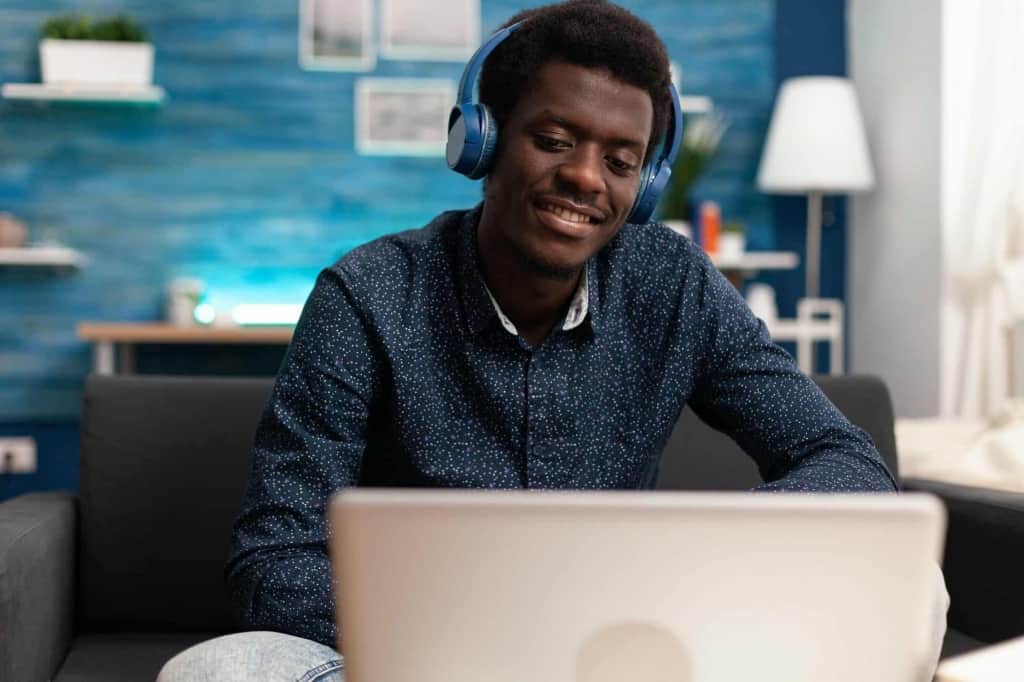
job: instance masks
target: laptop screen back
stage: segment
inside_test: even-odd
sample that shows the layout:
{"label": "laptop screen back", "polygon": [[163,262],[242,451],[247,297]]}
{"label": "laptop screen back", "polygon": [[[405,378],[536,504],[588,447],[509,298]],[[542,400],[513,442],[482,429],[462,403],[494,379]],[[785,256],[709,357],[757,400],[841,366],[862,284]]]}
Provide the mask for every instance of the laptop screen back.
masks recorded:
{"label": "laptop screen back", "polygon": [[941,504],[927,495],[761,495],[741,493],[398,491],[355,489],[339,493],[330,507],[340,638],[348,682],[662,682],[801,682],[907,682],[926,678],[936,566],[941,557],[945,518]]}

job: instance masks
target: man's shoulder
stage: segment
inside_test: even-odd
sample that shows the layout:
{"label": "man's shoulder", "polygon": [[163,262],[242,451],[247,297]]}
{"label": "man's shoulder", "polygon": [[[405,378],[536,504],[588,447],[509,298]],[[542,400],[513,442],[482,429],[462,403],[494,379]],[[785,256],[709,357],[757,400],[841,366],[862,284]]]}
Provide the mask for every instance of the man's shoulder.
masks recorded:
{"label": "man's shoulder", "polygon": [[702,311],[722,300],[719,276],[702,248],[686,237],[659,223],[653,222],[645,224],[625,224],[615,238],[597,258],[595,271],[603,308],[613,315],[621,315],[630,325],[649,330],[661,324],[673,324],[673,320],[682,315],[695,324]]}
{"label": "man's shoulder", "polygon": [[681,274],[694,267],[703,269],[708,261],[702,249],[689,238],[678,233],[661,223],[650,222],[645,224],[625,224],[610,244],[607,255],[610,262],[629,276],[649,275],[660,273],[664,275]]}

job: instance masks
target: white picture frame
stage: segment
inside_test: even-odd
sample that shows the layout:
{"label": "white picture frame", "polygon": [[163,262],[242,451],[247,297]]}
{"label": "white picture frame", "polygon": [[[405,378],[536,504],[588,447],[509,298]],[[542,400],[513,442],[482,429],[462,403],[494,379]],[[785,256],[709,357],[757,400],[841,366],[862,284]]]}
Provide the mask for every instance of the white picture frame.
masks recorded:
{"label": "white picture frame", "polygon": [[369,155],[410,156],[444,156],[447,137],[447,123],[449,114],[456,98],[456,83],[449,79],[359,78],[355,85],[355,145],[357,153]]}
{"label": "white picture frame", "polygon": [[390,59],[436,61],[467,61],[479,46],[481,38],[480,19],[480,0],[380,0],[380,51],[382,56]]}
{"label": "white picture frame", "polygon": [[682,72],[679,63],[674,60],[670,60],[669,67],[670,65],[670,73],[671,81],[675,87],[678,93],[682,94],[681,77]]}
{"label": "white picture frame", "polygon": [[376,46],[373,33],[373,0],[299,0],[299,62],[302,68],[309,70],[366,72],[373,70],[376,64]]}

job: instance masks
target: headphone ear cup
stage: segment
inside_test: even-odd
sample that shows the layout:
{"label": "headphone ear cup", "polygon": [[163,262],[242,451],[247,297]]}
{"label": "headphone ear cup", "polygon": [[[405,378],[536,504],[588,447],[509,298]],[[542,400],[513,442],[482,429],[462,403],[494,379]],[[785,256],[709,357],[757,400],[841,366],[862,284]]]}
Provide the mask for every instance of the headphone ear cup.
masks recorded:
{"label": "headphone ear cup", "polygon": [[446,160],[449,167],[459,173],[466,175],[470,174],[478,163],[481,144],[481,121],[475,105],[459,105],[453,108],[449,116],[448,134],[446,146]]}
{"label": "headphone ear cup", "polygon": [[627,218],[627,222],[637,224],[642,224],[647,222],[657,201],[659,193],[654,195],[652,201],[651,192],[654,177],[653,164],[645,164],[641,172],[641,176],[637,194],[632,208]]}
{"label": "headphone ear cup", "polygon": [[482,104],[475,105],[481,123],[480,128],[480,142],[479,155],[471,172],[466,174],[472,179],[478,179],[484,177],[490,170],[493,164],[498,138],[497,123],[487,106]]}
{"label": "headphone ear cup", "polygon": [[668,89],[671,102],[671,109],[664,141],[657,161],[645,166],[638,192],[627,221],[636,224],[644,224],[649,222],[660,197],[667,188],[672,174],[672,167],[681,146],[683,121],[678,94],[674,85],[670,83]]}

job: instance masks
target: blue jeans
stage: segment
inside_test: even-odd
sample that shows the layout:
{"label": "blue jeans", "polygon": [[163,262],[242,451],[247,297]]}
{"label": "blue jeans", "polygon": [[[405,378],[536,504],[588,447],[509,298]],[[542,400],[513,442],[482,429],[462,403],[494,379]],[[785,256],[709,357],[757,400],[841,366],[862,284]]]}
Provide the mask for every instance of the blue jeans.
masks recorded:
{"label": "blue jeans", "polygon": [[320,643],[294,636],[275,632],[256,631],[227,635],[200,643],[178,654],[166,663],[159,674],[156,682],[226,682],[260,680],[271,682],[344,682],[343,660],[337,651]]}

